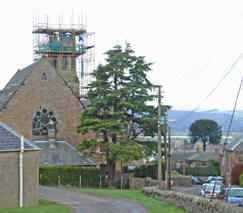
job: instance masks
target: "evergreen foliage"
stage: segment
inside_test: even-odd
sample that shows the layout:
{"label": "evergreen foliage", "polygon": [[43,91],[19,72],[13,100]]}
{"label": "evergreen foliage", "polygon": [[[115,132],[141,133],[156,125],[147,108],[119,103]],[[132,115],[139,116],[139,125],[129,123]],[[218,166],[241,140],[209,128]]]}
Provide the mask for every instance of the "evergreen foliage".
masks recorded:
{"label": "evergreen foliage", "polygon": [[196,143],[198,141],[202,141],[203,143],[203,151],[206,151],[206,142],[209,141],[209,143],[214,144],[219,144],[221,140],[222,135],[222,131],[220,126],[214,120],[204,119],[200,119],[202,120],[197,120],[189,126],[189,136],[191,137],[191,141],[192,143]]}
{"label": "evergreen foliage", "polygon": [[[157,164],[149,165],[143,165],[135,168],[134,171],[134,177],[142,177],[140,178],[151,177],[153,179],[157,180],[158,178],[158,162]],[[165,180],[165,162],[166,161],[162,160],[162,180]]]}
{"label": "evergreen foliage", "polygon": [[243,186],[243,171],[240,176],[239,183],[242,188]]}
{"label": "evergreen foliage", "polygon": [[87,187],[99,187],[100,185],[100,175],[102,182],[102,186],[107,186],[107,184],[105,176],[103,171],[96,168],[86,168],[71,166],[40,166],[39,171],[39,175],[40,185],[49,186],[58,186],[58,176],[60,176],[60,184],[63,185],[79,186],[80,180],[80,175],[81,177],[81,181],[82,181],[81,185]]}
{"label": "evergreen foliage", "polygon": [[[116,162],[121,160],[126,163],[132,160],[136,160],[144,158],[147,154],[152,153],[147,150],[145,145],[138,144],[136,139],[138,135],[142,134],[145,136],[154,136],[157,132],[157,110],[154,106],[147,104],[156,98],[148,93],[155,87],[147,78],[147,74],[151,69],[151,63],[146,63],[144,57],[136,57],[129,44],[127,44],[124,51],[120,45],[116,45],[113,49],[106,52],[106,64],[98,66],[96,70],[92,73],[94,80],[90,85],[90,89],[86,97],[90,102],[90,107],[81,114],[80,123],[76,130],[80,133],[85,134],[91,131],[96,133],[100,139],[94,138],[91,140],[86,140],[78,145],[77,150],[84,153],[87,156],[92,156],[99,148],[104,151],[104,156],[107,162],[108,179],[109,185],[113,184]],[[164,105],[163,112],[167,111],[169,107]]]}
{"label": "evergreen foliage", "polygon": [[214,176],[218,176],[220,171],[219,168],[219,161],[215,159],[209,159],[208,162],[208,164],[212,171],[214,175]]}
{"label": "evergreen foliage", "polygon": [[[194,167],[185,167],[185,173],[186,175],[199,176],[214,176],[215,174],[211,167],[209,166],[197,166],[197,165]],[[183,173],[183,167],[179,167],[181,168],[175,169],[175,170],[182,175]]]}

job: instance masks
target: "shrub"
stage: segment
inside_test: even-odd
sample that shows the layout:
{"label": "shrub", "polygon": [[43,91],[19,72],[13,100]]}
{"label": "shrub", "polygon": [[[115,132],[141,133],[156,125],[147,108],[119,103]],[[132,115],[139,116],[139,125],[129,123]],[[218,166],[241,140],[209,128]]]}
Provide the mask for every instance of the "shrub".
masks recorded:
{"label": "shrub", "polygon": [[242,188],[243,186],[243,171],[240,176],[240,181],[239,179],[240,185]]}
{"label": "shrub", "polygon": [[[196,166],[194,167],[185,167],[185,173],[186,175],[199,176],[213,176],[214,174],[214,173],[211,168],[212,167],[206,166],[208,167],[204,166]],[[178,168],[180,169],[175,169],[178,173],[183,174],[183,167]]]}
{"label": "shrub", "polygon": [[231,177],[231,184],[234,185],[239,185],[239,182],[240,176],[243,170],[243,164],[240,164],[232,168]]}
{"label": "shrub", "polygon": [[[158,175],[157,174],[158,168],[158,164],[155,164],[151,165],[145,165],[137,167],[134,170],[134,177],[142,177],[140,178],[151,177],[153,179],[157,179]],[[165,180],[165,162],[163,159],[162,164],[162,179]]]}
{"label": "shrub", "polygon": [[215,159],[209,159],[208,162],[208,164],[212,171],[213,172],[213,176],[218,176],[219,174],[219,161]]}
{"label": "shrub", "polygon": [[73,166],[40,166],[39,173],[39,175],[40,185],[53,186],[57,186],[58,184],[58,176],[60,176],[60,184],[63,185],[79,186],[80,178],[81,175],[81,185],[84,186],[95,187],[99,187],[100,185],[100,175],[101,177],[102,186],[107,186],[107,184],[105,176],[103,171],[96,168],[85,168]]}

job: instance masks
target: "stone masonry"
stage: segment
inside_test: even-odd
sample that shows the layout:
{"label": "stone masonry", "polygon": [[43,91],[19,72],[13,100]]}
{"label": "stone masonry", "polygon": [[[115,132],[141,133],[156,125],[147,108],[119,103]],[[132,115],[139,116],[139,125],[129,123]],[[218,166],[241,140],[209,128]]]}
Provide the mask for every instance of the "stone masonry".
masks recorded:
{"label": "stone masonry", "polygon": [[[53,111],[57,119],[58,127],[57,137],[61,138],[69,142],[73,146],[75,147],[84,139],[88,136],[82,136],[76,132],[76,128],[79,123],[79,117],[84,108],[78,99],[50,64],[47,58],[43,57],[38,63],[24,82],[11,98],[5,107],[0,113],[0,120],[10,126],[25,137],[30,140],[39,136],[32,136],[32,120],[35,113],[38,109],[45,107],[49,110]],[[47,80],[41,80],[41,77],[44,72],[47,76]]]}
{"label": "stone masonry", "polygon": [[[0,208],[9,207],[15,207],[19,206],[19,167],[18,169],[19,161],[19,152],[1,152],[0,155]],[[23,172],[23,180],[24,184],[23,199],[23,206],[31,206],[38,205],[38,201],[39,195],[38,196],[39,174],[39,162],[38,155],[39,151],[24,151]]]}

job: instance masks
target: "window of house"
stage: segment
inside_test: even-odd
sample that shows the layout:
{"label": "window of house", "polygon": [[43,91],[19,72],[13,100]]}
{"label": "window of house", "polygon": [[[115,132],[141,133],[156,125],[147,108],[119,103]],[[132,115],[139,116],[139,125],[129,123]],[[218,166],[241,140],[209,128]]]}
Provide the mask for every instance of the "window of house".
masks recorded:
{"label": "window of house", "polygon": [[51,127],[55,129],[55,130],[57,134],[57,120],[55,116],[53,111],[49,111],[45,108],[41,108],[43,109],[36,111],[36,112],[33,118],[32,123],[32,134],[35,135],[48,135],[48,129]]}

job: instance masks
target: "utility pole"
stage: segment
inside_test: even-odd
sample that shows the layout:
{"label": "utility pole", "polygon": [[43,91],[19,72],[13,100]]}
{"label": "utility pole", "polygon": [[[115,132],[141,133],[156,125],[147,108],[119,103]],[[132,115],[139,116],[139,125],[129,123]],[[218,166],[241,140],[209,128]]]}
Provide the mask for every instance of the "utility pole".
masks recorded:
{"label": "utility pole", "polygon": [[[169,155],[168,161],[168,165],[169,169],[168,167],[168,172],[169,186],[168,184],[170,190],[171,188],[171,158]],[[169,139],[169,143],[168,152],[170,156],[171,150],[171,130],[169,125],[168,127],[168,132],[169,136],[168,134]]]}
{"label": "utility pole", "polygon": [[183,160],[183,176],[185,176],[185,146],[186,140],[184,140],[183,149],[184,149]]}
{"label": "utility pole", "polygon": [[158,86],[158,134],[157,132],[158,136],[158,184],[160,188],[162,181],[162,173],[161,156],[161,86]]}
{"label": "utility pole", "polygon": [[163,130],[164,134],[164,142],[165,158],[165,190],[167,190],[168,186],[168,163],[167,148],[167,126],[166,115],[164,118],[164,132]]}

